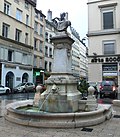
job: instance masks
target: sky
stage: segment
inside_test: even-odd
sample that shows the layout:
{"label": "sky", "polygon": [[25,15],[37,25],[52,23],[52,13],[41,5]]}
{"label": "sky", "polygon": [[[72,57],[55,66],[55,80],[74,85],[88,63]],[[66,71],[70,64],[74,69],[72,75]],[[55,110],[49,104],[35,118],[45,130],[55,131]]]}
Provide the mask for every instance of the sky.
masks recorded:
{"label": "sky", "polygon": [[71,22],[72,25],[71,26],[79,33],[80,37],[81,40],[82,38],[86,37],[86,36],[88,29],[88,23],[87,19],[88,21],[87,13],[88,15],[87,6],[87,1],[89,0],[37,0],[37,9],[42,11],[42,12],[47,18],[47,11],[50,9],[52,12],[52,18],[59,17],[60,17],[60,13],[67,12],[68,12],[68,18]]}

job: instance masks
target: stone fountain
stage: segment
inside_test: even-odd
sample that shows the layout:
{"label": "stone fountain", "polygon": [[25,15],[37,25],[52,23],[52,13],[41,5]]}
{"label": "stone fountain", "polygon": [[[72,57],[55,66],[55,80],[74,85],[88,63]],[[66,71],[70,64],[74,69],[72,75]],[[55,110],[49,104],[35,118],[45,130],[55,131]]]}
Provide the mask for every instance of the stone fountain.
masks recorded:
{"label": "stone fountain", "polygon": [[[54,37],[51,38],[52,43],[54,43],[54,59],[53,70],[51,76],[46,80],[47,90],[41,94],[41,95],[37,93],[39,96],[39,100],[30,100],[18,101],[7,105],[6,108],[5,119],[6,119],[12,122],[24,125],[38,127],[64,128],[72,128],[89,126],[98,124],[105,121],[105,120],[110,118],[112,114],[112,112],[111,105],[98,105],[95,98],[94,98],[92,93],[93,89],[91,87],[89,90],[90,93],[87,101],[81,101],[81,95],[79,91],[77,90],[77,86],[78,80],[72,75],[71,66],[71,45],[72,45],[74,41],[69,35],[67,32],[67,28],[72,24],[70,23],[72,22],[68,21],[68,15],[67,13],[63,13],[57,20],[59,20],[59,22],[55,21],[57,19],[54,19],[56,27],[58,30],[58,34]],[[33,106],[34,108],[34,104],[38,104],[37,109],[37,111],[34,111],[34,109],[26,109]],[[27,108],[25,109],[22,108]]]}

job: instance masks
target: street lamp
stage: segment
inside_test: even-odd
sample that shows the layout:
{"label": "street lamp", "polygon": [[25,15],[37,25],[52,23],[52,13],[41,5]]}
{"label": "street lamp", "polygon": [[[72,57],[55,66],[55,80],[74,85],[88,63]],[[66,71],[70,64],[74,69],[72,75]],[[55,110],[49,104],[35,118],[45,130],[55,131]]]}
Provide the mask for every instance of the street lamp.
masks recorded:
{"label": "street lamp", "polygon": [[[84,41],[88,40],[88,37],[83,37],[81,41],[82,43],[86,45],[84,42]],[[87,43],[87,45],[88,45],[88,44]]]}

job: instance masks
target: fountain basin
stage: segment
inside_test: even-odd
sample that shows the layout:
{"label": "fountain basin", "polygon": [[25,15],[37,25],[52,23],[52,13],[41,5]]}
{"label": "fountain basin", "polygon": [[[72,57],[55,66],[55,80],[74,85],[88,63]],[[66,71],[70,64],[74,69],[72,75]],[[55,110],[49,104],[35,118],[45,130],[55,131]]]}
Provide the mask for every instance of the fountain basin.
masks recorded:
{"label": "fountain basin", "polygon": [[120,107],[120,100],[113,100],[112,102],[114,106],[116,106]]}
{"label": "fountain basin", "polygon": [[111,118],[112,114],[112,110],[111,105],[108,105],[98,104],[98,108],[96,110],[88,112],[82,112],[64,113],[57,113],[39,112],[19,110],[18,108],[19,108],[27,106],[32,106],[33,104],[33,100],[26,100],[24,101],[19,101],[12,103],[8,104],[6,107],[5,119],[11,122],[27,126],[39,127],[44,128],[74,128],[91,126],[99,124]]}

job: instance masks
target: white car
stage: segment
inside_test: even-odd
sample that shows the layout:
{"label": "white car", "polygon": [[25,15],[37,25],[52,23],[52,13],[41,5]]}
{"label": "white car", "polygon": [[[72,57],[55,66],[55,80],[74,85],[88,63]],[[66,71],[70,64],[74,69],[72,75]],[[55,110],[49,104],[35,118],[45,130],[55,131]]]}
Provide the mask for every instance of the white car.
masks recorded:
{"label": "white car", "polygon": [[20,83],[20,84],[13,88],[13,92],[15,93],[20,92],[25,92],[23,93],[31,91],[35,91],[35,87],[34,83],[30,82],[23,82],[25,83]]}
{"label": "white car", "polygon": [[3,93],[10,93],[11,91],[12,90],[8,87],[6,87],[2,85],[0,85],[0,94]]}

